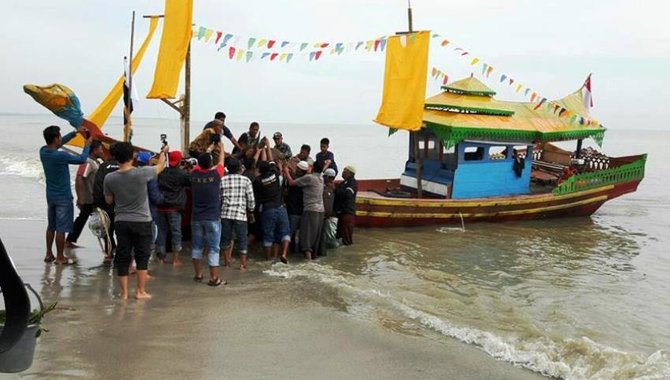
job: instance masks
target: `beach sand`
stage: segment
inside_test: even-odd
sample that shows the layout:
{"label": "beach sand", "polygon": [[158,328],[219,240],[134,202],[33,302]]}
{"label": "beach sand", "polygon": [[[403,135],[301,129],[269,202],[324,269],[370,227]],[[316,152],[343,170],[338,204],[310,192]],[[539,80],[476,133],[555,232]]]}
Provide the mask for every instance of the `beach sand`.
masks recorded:
{"label": "beach sand", "polygon": [[58,301],[58,308],[45,319],[50,331],[39,339],[34,364],[28,371],[18,375],[0,374],[0,378],[69,378],[74,377],[104,379],[130,378],[134,379],[223,378],[258,379],[383,379],[406,378],[415,379],[542,379],[540,375],[494,359],[477,348],[446,337],[405,333],[348,315],[328,293],[306,288],[314,285],[295,279],[278,279],[262,273],[271,263],[253,260],[247,274],[227,267],[224,276],[230,284],[217,289],[193,282],[190,261],[186,256],[184,267],[151,264],[151,273],[156,277],[147,285],[154,298],[146,301],[122,301],[114,296],[116,280],[109,268],[100,265],[102,257],[99,246],[86,227],[79,242],[86,247],[75,250],[79,264],[65,267],[43,264],[45,221],[0,220],[0,234],[21,275],[39,291],[46,303]]}

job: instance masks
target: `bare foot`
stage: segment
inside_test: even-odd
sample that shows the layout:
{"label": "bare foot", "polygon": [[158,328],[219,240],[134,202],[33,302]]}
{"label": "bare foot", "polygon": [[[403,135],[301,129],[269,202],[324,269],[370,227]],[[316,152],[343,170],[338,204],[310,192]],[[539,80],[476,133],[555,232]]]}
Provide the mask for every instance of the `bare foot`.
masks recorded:
{"label": "bare foot", "polygon": [[54,261],[56,259],[52,252],[47,252],[45,256],[44,261],[46,263],[50,263]]}
{"label": "bare foot", "polygon": [[128,299],[128,295],[127,292],[125,293],[121,293],[119,294],[119,298],[122,300],[126,300]]}
{"label": "bare foot", "polygon": [[135,295],[135,298],[139,300],[144,299],[151,299],[152,297],[149,293],[145,291],[146,292],[141,292],[137,291]]}
{"label": "bare foot", "polygon": [[242,265],[240,266],[240,270],[241,272],[245,272],[247,271],[247,267]]}
{"label": "bare foot", "polygon": [[155,279],[155,276],[153,276],[147,273],[147,280],[151,280]]}
{"label": "bare foot", "polygon": [[175,258],[172,263],[174,267],[175,266],[182,266],[183,264],[183,263],[180,259],[176,258]]}

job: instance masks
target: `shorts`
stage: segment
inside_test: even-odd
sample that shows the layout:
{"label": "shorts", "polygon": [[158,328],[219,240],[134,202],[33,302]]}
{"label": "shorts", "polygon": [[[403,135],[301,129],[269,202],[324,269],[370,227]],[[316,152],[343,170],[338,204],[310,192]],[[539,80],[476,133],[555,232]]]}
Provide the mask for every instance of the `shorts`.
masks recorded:
{"label": "shorts", "polygon": [[73,231],[74,208],[72,199],[58,199],[56,200],[47,200],[48,208],[48,230],[63,233],[69,233]]}
{"label": "shorts", "polygon": [[282,204],[282,206],[265,210],[263,211],[261,216],[263,232],[263,246],[267,248],[272,246],[273,243],[278,243],[282,241],[290,241],[290,229],[288,216],[286,208]]}
{"label": "shorts", "polygon": [[230,247],[233,239],[233,232],[235,232],[236,239],[236,246],[241,255],[247,255],[247,221],[234,220],[230,219],[221,219],[221,246],[224,250]]}

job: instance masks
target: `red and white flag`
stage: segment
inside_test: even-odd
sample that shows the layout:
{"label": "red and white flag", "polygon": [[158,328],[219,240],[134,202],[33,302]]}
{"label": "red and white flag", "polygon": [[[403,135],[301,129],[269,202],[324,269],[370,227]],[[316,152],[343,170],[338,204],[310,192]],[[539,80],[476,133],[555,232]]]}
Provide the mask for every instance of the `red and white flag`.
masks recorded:
{"label": "red and white flag", "polygon": [[589,74],[582,88],[583,90],[583,99],[585,108],[588,110],[593,107],[592,93],[591,86],[591,74]]}

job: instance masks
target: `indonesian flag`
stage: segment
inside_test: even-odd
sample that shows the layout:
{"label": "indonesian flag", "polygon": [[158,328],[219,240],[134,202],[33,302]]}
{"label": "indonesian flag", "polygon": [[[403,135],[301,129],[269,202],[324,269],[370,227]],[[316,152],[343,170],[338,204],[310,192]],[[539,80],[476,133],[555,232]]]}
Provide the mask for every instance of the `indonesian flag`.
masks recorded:
{"label": "indonesian flag", "polygon": [[589,74],[582,88],[583,90],[583,99],[585,108],[588,110],[593,107],[592,93],[591,86],[591,74]]}

